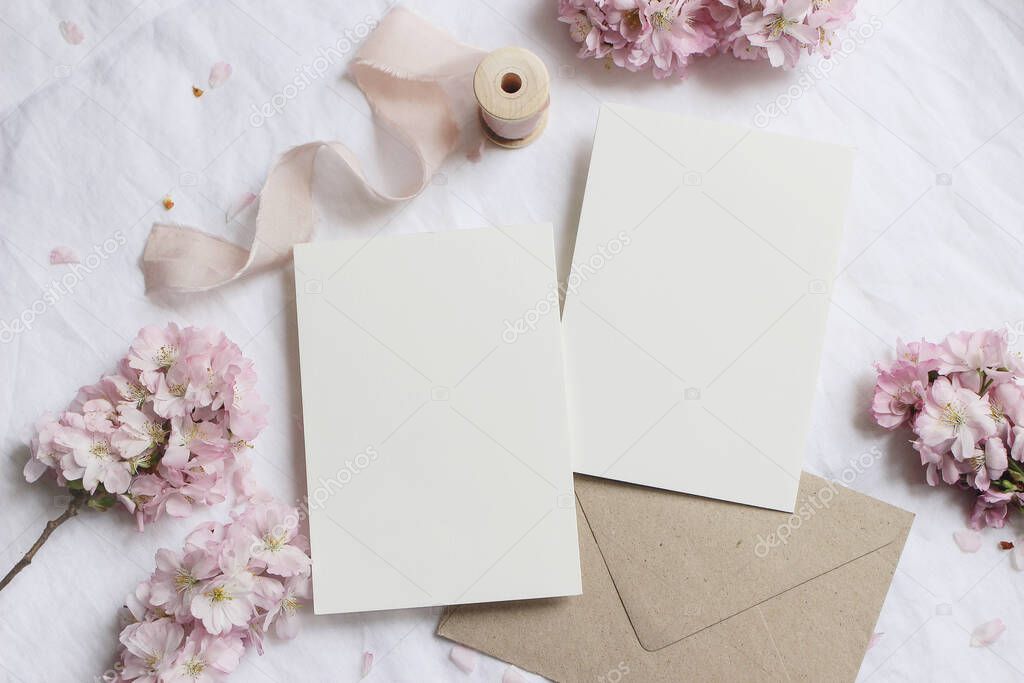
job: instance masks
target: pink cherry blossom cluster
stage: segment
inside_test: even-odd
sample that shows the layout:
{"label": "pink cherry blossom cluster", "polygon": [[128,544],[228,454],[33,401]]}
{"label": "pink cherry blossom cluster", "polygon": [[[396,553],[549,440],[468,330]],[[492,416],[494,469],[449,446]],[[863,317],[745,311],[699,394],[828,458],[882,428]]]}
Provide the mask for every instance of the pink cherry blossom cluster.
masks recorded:
{"label": "pink cherry blossom cluster", "polygon": [[819,52],[830,57],[834,34],[853,19],[856,0],[559,0],[559,20],[568,23],[572,39],[580,45],[579,57],[600,59],[631,71],[651,70],[655,78],[682,76],[693,57],[727,53],[744,60],[768,59],[773,66],[794,67],[803,53]]}
{"label": "pink cherry blossom cluster", "polygon": [[265,496],[254,498],[226,524],[210,522],[199,525],[187,538],[182,552],[160,549],[155,556],[157,570],[127,598],[126,625],[121,632],[119,660],[110,680],[146,683],[215,683],[226,680],[236,667],[243,652],[250,647],[263,654],[263,636],[272,630],[280,638],[291,639],[297,632],[296,612],[311,593],[311,563],[307,539],[297,533],[299,515],[297,510]]}
{"label": "pink cherry blossom cluster", "polygon": [[950,333],[939,345],[925,341],[897,345],[896,361],[876,364],[877,378],[871,412],[879,425],[892,430],[908,424],[917,438],[912,443],[926,469],[926,481],[934,487],[940,481],[973,492],[977,499],[970,523],[973,528],[1002,527],[1010,509],[1024,506],[1024,362],[1020,354],[1009,351],[1006,332],[988,331]]}
{"label": "pink cherry blossom cluster", "polygon": [[139,529],[165,512],[181,518],[191,513],[193,504],[212,504],[225,500],[227,477],[240,454],[266,425],[267,408],[255,391],[256,376],[252,362],[222,333],[213,329],[180,328],[172,323],[163,328],[154,326],[143,328],[114,373],[80,389],[73,403],[60,416],[45,416],[37,424],[24,474],[30,482],[51,471],[60,484],[87,498],[89,506],[104,510],[119,502],[136,517]]}

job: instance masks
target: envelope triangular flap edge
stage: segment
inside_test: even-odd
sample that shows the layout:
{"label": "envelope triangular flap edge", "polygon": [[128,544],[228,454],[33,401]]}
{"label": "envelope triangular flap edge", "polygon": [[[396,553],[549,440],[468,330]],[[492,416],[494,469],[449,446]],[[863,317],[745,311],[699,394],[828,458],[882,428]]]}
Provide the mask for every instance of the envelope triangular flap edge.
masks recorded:
{"label": "envelope triangular flap edge", "polygon": [[912,514],[824,479],[803,473],[795,512],[791,514],[578,475],[575,490],[624,608],[643,649],[657,651],[813,579],[900,540],[909,525]]}

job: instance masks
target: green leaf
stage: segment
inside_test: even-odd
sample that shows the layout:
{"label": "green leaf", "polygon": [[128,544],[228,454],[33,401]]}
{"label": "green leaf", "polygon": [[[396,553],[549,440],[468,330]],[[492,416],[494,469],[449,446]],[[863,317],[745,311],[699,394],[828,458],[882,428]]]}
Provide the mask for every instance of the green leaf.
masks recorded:
{"label": "green leaf", "polygon": [[991,483],[994,488],[1001,489],[1005,492],[1014,493],[1020,491],[1021,489],[1019,480],[1014,481],[1015,477],[1011,473],[1011,478],[1002,478]]}
{"label": "green leaf", "polygon": [[104,511],[113,506],[116,502],[116,496],[109,494],[102,495],[91,497],[87,503],[89,507],[97,510]]}

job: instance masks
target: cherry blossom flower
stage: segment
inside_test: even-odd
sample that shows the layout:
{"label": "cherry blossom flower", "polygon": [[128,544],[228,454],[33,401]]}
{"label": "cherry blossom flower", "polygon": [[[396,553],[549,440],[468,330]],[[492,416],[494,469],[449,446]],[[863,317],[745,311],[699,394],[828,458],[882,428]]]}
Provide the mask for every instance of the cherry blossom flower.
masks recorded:
{"label": "cherry blossom flower", "polygon": [[213,452],[220,454],[228,445],[224,435],[223,426],[210,421],[195,420],[190,415],[176,416],[170,420],[170,432],[167,442],[167,446],[162,463],[165,467],[182,469],[189,465],[190,458],[195,455]]}
{"label": "cherry blossom flower", "polygon": [[1024,425],[1024,386],[1014,381],[1008,381],[995,386],[989,393],[989,401],[994,407],[993,416],[995,420],[1005,426],[1014,425]]}
{"label": "cherry blossom flower", "polygon": [[232,473],[247,447],[266,424],[267,408],[256,390],[256,373],[253,365],[224,334],[214,329],[182,328],[173,323],[142,328],[114,373],[80,389],[66,412],[39,420],[31,444],[32,456],[24,468],[25,478],[33,482],[50,471],[60,484],[88,495],[88,505],[105,510],[118,502],[135,517],[140,529],[166,512],[173,516],[188,516],[195,506],[223,502]]}
{"label": "cherry blossom flower", "polygon": [[235,670],[244,648],[240,634],[216,638],[198,631],[191,634],[175,660],[166,678],[167,683],[221,683],[227,680],[228,675]]}
{"label": "cherry blossom flower", "polygon": [[920,453],[922,465],[926,465],[926,480],[929,485],[936,486],[940,479],[946,483],[952,485],[958,483],[966,466],[955,459],[950,451],[937,451],[930,448],[919,441],[915,441],[912,445]]}
{"label": "cherry blossom flower", "polygon": [[153,410],[160,416],[166,418],[173,418],[182,417],[192,412],[199,405],[195,400],[195,390],[191,389],[188,369],[185,363],[176,363],[169,368],[167,372],[158,374],[154,385]]}
{"label": "cherry blossom flower", "polygon": [[192,513],[194,501],[204,501],[209,504],[222,502],[225,498],[224,491],[224,480],[218,474],[187,474],[177,471],[178,482],[172,482],[163,490],[162,505],[169,515],[175,517],[187,517]]}
{"label": "cherry blossom flower", "polygon": [[130,403],[123,403],[118,410],[119,429],[112,435],[112,444],[130,463],[133,475],[140,468],[150,467],[153,463],[152,458],[156,449],[165,444],[167,437],[163,419],[158,416],[149,408],[141,409]]}
{"label": "cherry blossom flower", "polygon": [[164,618],[130,625],[122,631],[119,638],[126,652],[123,662],[122,676],[142,683],[160,683],[168,673],[184,636],[184,629],[170,618]]}
{"label": "cherry blossom flower", "polygon": [[126,403],[134,403],[137,408],[141,408],[152,396],[152,392],[142,384],[138,372],[129,366],[127,358],[122,360],[121,367],[118,373],[106,376],[101,379],[97,386],[106,396],[110,397],[119,404]]}
{"label": "cherry blossom flower", "polygon": [[856,0],[814,0],[813,5],[814,9],[807,21],[808,25],[818,31],[818,47],[825,57],[830,57],[832,53],[832,40],[835,34],[853,19]]}
{"label": "cherry blossom flower", "polygon": [[643,9],[644,25],[650,27],[646,34],[646,39],[650,41],[654,77],[661,78],[672,75],[676,70],[677,63],[685,66],[690,55],[702,53],[716,43],[714,34],[705,24],[696,22],[696,13],[703,8],[704,0],[650,0]]}
{"label": "cherry blossom flower", "polygon": [[[1008,514],[1010,502],[1014,500],[1014,495],[1008,492],[998,492],[990,489],[981,494],[976,500],[974,509],[971,516],[970,523],[971,528],[978,529],[986,527],[1001,528],[1005,525],[1006,518]],[[1018,498],[1017,505],[1021,503]]]}
{"label": "cherry blossom flower", "polygon": [[818,52],[827,57],[831,55],[833,36],[853,20],[855,0],[560,0],[558,4],[559,21],[567,24],[570,38],[580,46],[578,57],[598,60],[632,71],[650,71],[655,78],[683,77],[692,60],[700,56],[727,53],[744,60],[768,59],[773,66],[792,68],[803,55]]}
{"label": "cherry blossom flower", "polygon": [[[180,353],[180,331],[177,325],[170,322],[165,328],[151,326],[143,328],[131,345],[128,356],[128,361],[130,366],[141,373],[143,379],[156,379],[156,374],[169,369],[176,361]],[[152,385],[147,381],[147,385],[152,390]]]}
{"label": "cherry blossom flower", "polygon": [[128,463],[123,460],[112,445],[109,434],[89,430],[84,416],[76,414],[68,417],[69,424],[65,424],[57,433],[54,440],[56,444],[66,449],[72,458],[63,457],[61,465],[68,480],[80,480],[84,489],[93,494],[101,483],[105,490],[112,493],[122,493],[127,491],[131,478]]}
{"label": "cherry blossom flower", "polygon": [[202,551],[187,552],[183,555],[166,549],[161,549],[156,554],[156,569],[149,583],[149,601],[153,606],[160,607],[168,613],[181,617],[191,613],[191,601],[205,581],[219,574],[217,559]]}
{"label": "cherry blossom flower", "polygon": [[608,50],[603,41],[604,26],[602,13],[594,3],[589,3],[570,1],[562,3],[565,8],[559,20],[569,25],[570,36],[574,42],[581,43],[581,57],[584,53],[589,56],[604,56]]}
{"label": "cherry blossom flower", "polygon": [[817,45],[819,36],[818,30],[804,22],[813,6],[811,0],[765,0],[763,11],[746,14],[741,21],[741,29],[753,46],[764,48],[772,66],[792,68],[799,58],[802,48]]}
{"label": "cherry blossom flower", "polygon": [[928,372],[925,367],[909,361],[898,361],[886,368],[876,364],[878,375],[871,411],[879,425],[888,429],[896,429],[909,420],[914,410],[919,410],[923,404],[928,384]]}
{"label": "cherry blossom flower", "polygon": [[252,537],[250,550],[253,560],[263,564],[268,573],[284,577],[291,577],[304,572],[309,566],[309,560],[304,550],[306,543],[305,539],[297,534],[297,518],[292,516],[291,510],[284,505],[271,503],[251,510],[246,514],[239,518],[239,523],[251,533]]}
{"label": "cherry blossom flower", "polygon": [[30,447],[32,455],[26,464],[24,470],[24,476],[30,483],[37,480],[48,471],[59,471],[60,467],[61,452],[55,443],[55,437],[62,426],[50,415],[45,415],[37,421],[34,434]]}
{"label": "cherry blossom flower", "polygon": [[267,423],[267,408],[256,390],[256,373],[252,362],[222,333],[211,328],[180,327],[173,323],[161,327],[151,326],[142,329],[112,373],[81,388],[63,413],[46,415],[37,422],[30,444],[30,457],[22,472],[30,483],[49,475],[70,492],[69,509],[86,505],[103,511],[117,505],[133,516],[140,531],[163,515],[187,517],[199,506],[223,503],[237,468],[245,473],[246,451]]}
{"label": "cherry blossom flower", "polygon": [[290,639],[295,637],[299,627],[297,617],[298,611],[311,596],[311,585],[307,575],[289,577],[283,585],[283,590],[277,601],[267,613],[263,625],[263,630],[267,631],[270,625],[274,626],[275,635],[283,639]]}
{"label": "cherry blossom flower", "polygon": [[629,43],[636,42],[640,37],[650,26],[645,10],[647,3],[643,0],[611,0],[604,5],[605,17],[609,30],[604,39],[615,47],[621,47]]}
{"label": "cherry blossom flower", "polygon": [[[204,522],[191,531],[181,551],[162,549],[156,553],[156,570],[125,599],[127,620],[120,635],[119,681],[169,682],[224,681],[237,667],[241,656],[250,647],[262,655],[265,636],[271,632],[283,640],[297,635],[298,614],[311,596],[310,565],[304,538],[294,530],[300,514],[260,491],[244,500],[244,508],[233,513],[230,523]],[[254,550],[254,530],[275,529],[281,526],[289,527],[282,537],[283,556],[301,555],[300,571],[287,577],[269,572],[269,563]]]}
{"label": "cherry blossom flower", "polygon": [[1007,451],[1004,441],[999,438],[992,437],[984,440],[984,448],[975,449],[974,454],[970,461],[972,471],[968,477],[968,481],[972,486],[980,491],[986,491],[990,488],[992,481],[999,479],[1006,471],[1008,467]]}
{"label": "cherry blossom flower", "polygon": [[231,576],[221,576],[209,582],[193,597],[190,608],[193,616],[201,621],[205,629],[212,634],[216,635],[247,624],[253,607],[252,597],[253,577],[246,572],[240,572]]}
{"label": "cherry blossom flower", "polygon": [[914,428],[926,445],[935,450],[942,450],[950,446],[954,455],[959,461],[973,456],[975,443],[995,433],[995,425],[988,402],[977,394],[960,386],[955,377],[953,382],[944,377],[939,377],[930,387],[922,410],[917,417]]}
{"label": "cherry blossom flower", "polygon": [[877,423],[888,430],[908,425],[917,437],[910,444],[918,451],[928,485],[936,486],[940,482],[975,493],[975,503],[969,523],[972,528],[1003,527],[1010,512],[1024,507],[1024,372],[1015,354],[1009,353],[1005,329],[950,333],[939,345],[925,341],[897,344],[896,359],[876,364],[877,379],[870,409]]}
{"label": "cherry blossom flower", "polygon": [[990,371],[1004,365],[1008,351],[1005,331],[984,330],[975,332],[960,332],[948,335],[941,346],[942,372],[946,373],[962,371]]}
{"label": "cherry blossom flower", "polygon": [[926,372],[930,372],[939,368],[941,364],[941,356],[943,352],[941,345],[922,340],[904,343],[901,339],[897,339],[896,350],[896,362],[908,362],[923,368]]}

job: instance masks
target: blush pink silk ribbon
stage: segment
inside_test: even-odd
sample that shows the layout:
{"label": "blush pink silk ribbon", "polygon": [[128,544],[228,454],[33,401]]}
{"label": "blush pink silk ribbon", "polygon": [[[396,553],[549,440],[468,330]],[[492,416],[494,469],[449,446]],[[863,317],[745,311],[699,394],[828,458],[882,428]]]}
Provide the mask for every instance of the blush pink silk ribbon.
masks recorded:
{"label": "blush pink silk ribbon", "polygon": [[353,59],[351,71],[376,116],[414,152],[419,167],[412,190],[391,195],[376,188],[367,180],[354,153],[339,141],[316,141],[294,147],[283,154],[269,172],[259,198],[256,232],[249,250],[188,226],[154,223],[141,260],[147,291],[160,290],[196,292],[219,287],[259,268],[279,264],[290,259],[292,246],[310,240],[314,225],[312,189],[315,157],[322,151],[337,156],[370,193],[383,200],[398,202],[413,198],[425,188],[433,174],[459,142],[459,122],[476,121],[476,104],[472,96],[471,78],[485,52],[462,44],[406,9],[396,8],[384,17]]}

